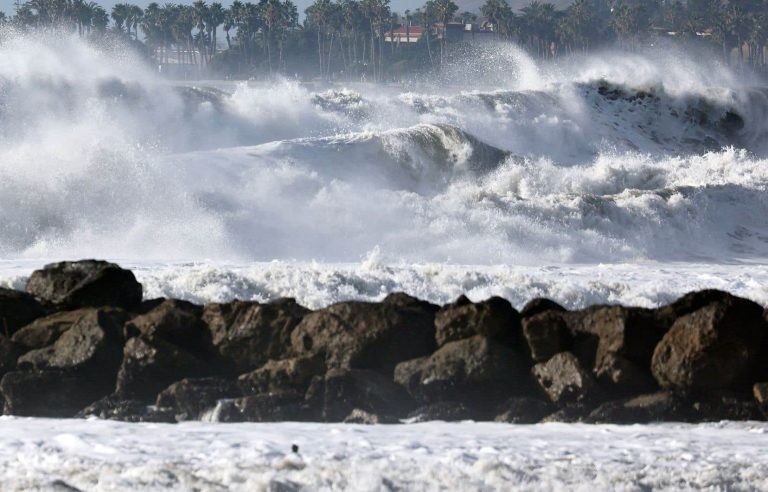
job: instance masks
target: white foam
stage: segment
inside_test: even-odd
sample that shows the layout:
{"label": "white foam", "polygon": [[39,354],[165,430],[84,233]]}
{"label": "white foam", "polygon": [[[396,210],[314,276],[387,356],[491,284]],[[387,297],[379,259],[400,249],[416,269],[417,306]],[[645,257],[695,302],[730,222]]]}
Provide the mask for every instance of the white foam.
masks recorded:
{"label": "white foam", "polygon": [[[629,426],[562,424],[514,425],[487,423],[439,423],[367,426],[343,424],[215,424],[196,422],[177,424],[129,424],[106,421],[30,419],[0,417],[0,473],[5,491],[50,490],[58,483],[84,490],[249,490],[468,490],[756,490],[768,488],[767,465],[768,425],[754,422],[688,425],[676,424]],[[299,456],[290,452],[292,443],[299,445]]]}

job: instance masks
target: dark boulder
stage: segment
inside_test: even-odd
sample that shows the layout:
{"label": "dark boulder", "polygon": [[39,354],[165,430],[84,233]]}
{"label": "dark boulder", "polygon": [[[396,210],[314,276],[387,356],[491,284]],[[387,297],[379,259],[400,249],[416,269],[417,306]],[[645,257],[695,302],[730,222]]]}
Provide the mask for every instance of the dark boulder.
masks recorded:
{"label": "dark boulder", "polygon": [[79,317],[69,328],[60,335],[52,345],[27,352],[18,359],[18,368],[23,369],[63,369],[77,372],[87,378],[93,383],[100,381],[104,386],[105,392],[109,392],[121,360],[123,340],[121,331],[123,323],[128,319],[128,314],[119,309],[109,308],[90,308],[79,311]]}
{"label": "dark boulder", "polygon": [[452,422],[468,420],[479,420],[477,412],[472,410],[462,403],[453,401],[441,401],[422,406],[414,410],[407,415],[408,422],[415,423],[433,421],[439,421]]}
{"label": "dark boulder", "polygon": [[125,324],[125,335],[126,339],[136,336],[141,336],[146,339],[151,340],[161,339],[201,358],[210,358],[212,350],[210,333],[202,319],[202,307],[185,301],[169,299],[161,302],[144,314],[135,317]]}
{"label": "dark boulder", "polygon": [[229,379],[217,377],[209,377],[207,378],[188,378],[174,383],[160,393],[157,398],[156,406],[162,408],[169,408],[173,410],[177,420],[199,420],[205,412],[213,409],[219,400],[236,398],[242,395],[236,382]]}
{"label": "dark boulder", "polygon": [[104,396],[103,381],[93,382],[86,378],[61,370],[50,370],[48,371],[16,371],[5,374],[0,382],[0,391],[4,400],[4,414],[9,415],[47,417],[72,417],[81,409],[90,403]]}
{"label": "dark boulder", "polygon": [[115,391],[115,396],[119,399],[134,399],[142,401],[154,401],[158,393],[174,382],[187,377],[197,377],[210,376],[212,371],[208,365],[188,352],[161,339],[150,340],[143,337],[135,337],[128,340],[124,346],[122,363],[119,369]]}
{"label": "dark boulder", "polygon": [[268,361],[286,358],[291,355],[291,333],[309,311],[291,300],[284,300],[283,302],[264,304],[253,302],[235,301],[224,304],[213,303],[205,306],[203,317],[209,328],[215,349],[232,367],[236,373],[248,372],[260,367]]}
{"label": "dark boulder", "polygon": [[537,362],[549,360],[553,356],[558,353],[569,350],[571,343],[571,337],[566,324],[562,316],[559,311],[552,310],[548,310],[540,313],[528,316],[522,320],[522,329],[532,359]]}
{"label": "dark boulder", "polygon": [[131,271],[122,269],[117,264],[94,260],[84,260],[73,262],[63,262],[46,265],[43,269],[34,271],[27,282],[26,291],[31,294],[56,305],[69,309],[84,307],[99,307],[104,306],[121,307],[129,310],[140,305],[142,298],[142,287]]}
{"label": "dark boulder", "polygon": [[559,409],[555,412],[543,418],[540,422],[545,423],[557,422],[562,423],[575,423],[584,422],[588,417],[593,407],[587,404],[572,404]]}
{"label": "dark boulder", "polygon": [[520,313],[521,318],[527,318],[547,311],[562,312],[568,311],[562,306],[554,301],[546,298],[534,298],[525,304]]}
{"label": "dark boulder", "polygon": [[131,422],[176,423],[175,412],[170,408],[165,408],[146,405],[146,403],[136,400],[122,400],[118,399],[113,396],[107,396],[89,405],[75,415],[79,418],[93,418]]}
{"label": "dark boulder", "polygon": [[38,349],[52,345],[62,334],[70,328],[81,318],[92,310],[92,308],[85,308],[72,311],[66,311],[55,313],[45,317],[40,318],[18,330],[12,337],[13,341],[28,350]]}
{"label": "dark boulder", "polygon": [[532,372],[543,391],[556,406],[563,407],[574,404],[588,404],[600,399],[600,389],[589,373],[582,368],[578,359],[572,354],[568,352],[561,352],[546,362],[537,364],[532,368]]}
{"label": "dark boulder", "polygon": [[383,304],[391,305],[396,307],[416,309],[425,311],[435,313],[440,309],[440,307],[427,301],[421,300],[402,292],[395,292],[387,295],[381,302]]}
{"label": "dark boulder", "polygon": [[302,421],[308,420],[310,414],[301,393],[295,392],[282,392],[278,393],[267,393],[248,396],[230,400],[221,400],[212,414],[212,420],[222,422],[269,422]]}
{"label": "dark boulder", "polygon": [[680,317],[684,316],[700,309],[710,304],[722,302],[735,298],[729,293],[724,291],[713,289],[704,289],[704,290],[689,292],[669,305],[663,306],[657,309],[657,317],[670,326]]}
{"label": "dark boulder", "polygon": [[469,338],[476,335],[481,335],[508,344],[513,344],[520,340],[520,316],[507,300],[497,297],[492,297],[484,301],[476,303],[467,303],[463,301],[457,304],[449,304],[440,309],[435,316],[436,338],[437,346],[441,347],[449,342]]}
{"label": "dark boulder", "polygon": [[515,397],[508,400],[499,406],[496,410],[497,414],[494,420],[498,422],[521,424],[532,424],[540,421],[553,412],[553,407],[547,402],[538,398],[524,397]]}
{"label": "dark boulder", "polygon": [[325,367],[323,358],[318,356],[303,358],[294,358],[270,361],[260,368],[251,372],[243,374],[238,378],[238,383],[244,395],[273,392],[280,392],[292,390],[299,391],[306,391],[313,377],[324,375]]}
{"label": "dark boulder", "polygon": [[695,396],[667,391],[659,392],[616,401],[607,402],[594,409],[585,420],[592,423],[609,423],[628,424],[658,422],[699,422],[729,420],[753,420],[760,417],[758,408],[754,400],[737,395],[713,393]]}
{"label": "dark boulder", "polygon": [[758,361],[759,352],[768,328],[764,319],[762,307],[748,300],[730,296],[678,318],[656,348],[652,360],[652,371],[659,384],[665,388],[687,390],[742,389],[751,388],[753,381],[749,372]]}
{"label": "dark boulder", "polygon": [[17,360],[24,350],[17,344],[3,335],[0,335],[0,377],[6,373],[12,371],[16,368]]}
{"label": "dark boulder", "polygon": [[8,337],[12,336],[17,330],[38,318],[46,314],[44,307],[31,295],[23,292],[5,288],[0,288],[0,335]]}
{"label": "dark boulder", "polygon": [[478,335],[474,337],[448,343],[430,356],[398,365],[395,371],[395,381],[403,386],[416,398],[432,402],[441,401],[456,401],[463,402],[470,406],[486,409],[495,407],[499,403],[511,396],[523,393],[530,388],[530,379],[525,357],[508,347],[486,337]]}
{"label": "dark boulder", "polygon": [[377,370],[388,375],[399,362],[432,353],[435,348],[434,314],[429,310],[417,307],[401,307],[393,304],[357,302],[344,302],[307,314],[291,334],[292,346],[296,354],[303,356],[324,354],[328,368],[349,368]]}
{"label": "dark boulder", "polygon": [[404,415],[414,407],[414,401],[402,387],[392,382],[389,378],[371,370],[352,370],[332,369],[323,377],[318,377],[314,379],[306,393],[306,402],[312,408],[318,410],[320,419],[329,422],[342,422],[355,408],[374,414],[393,416]]}

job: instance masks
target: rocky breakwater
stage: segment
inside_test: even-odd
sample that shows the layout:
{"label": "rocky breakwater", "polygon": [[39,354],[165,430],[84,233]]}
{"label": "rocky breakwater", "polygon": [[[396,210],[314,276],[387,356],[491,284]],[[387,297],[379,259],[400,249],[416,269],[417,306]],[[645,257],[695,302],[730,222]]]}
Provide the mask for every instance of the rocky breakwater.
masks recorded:
{"label": "rocky breakwater", "polygon": [[108,262],[90,260],[52,264],[32,274],[24,292],[0,288],[0,389],[3,412],[8,415],[59,417],[95,417],[133,421],[173,422],[197,419],[224,421],[313,421],[369,423],[469,419],[519,423],[562,421],[630,423],[764,418],[768,413],[768,317],[762,305],[715,290],[691,292],[672,304],[655,309],[599,305],[572,312],[548,299],[533,299],[519,311],[498,296],[476,303],[464,297],[441,307],[398,292],[377,303],[345,301],[312,312],[288,298],[265,303],[238,301],[201,306],[174,299],[142,299],[142,288],[132,273]]}

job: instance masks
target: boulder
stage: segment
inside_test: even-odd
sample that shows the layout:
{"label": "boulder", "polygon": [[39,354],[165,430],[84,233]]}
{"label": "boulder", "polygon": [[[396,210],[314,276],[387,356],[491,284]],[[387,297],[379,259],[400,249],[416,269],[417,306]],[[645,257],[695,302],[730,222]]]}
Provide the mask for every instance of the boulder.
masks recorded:
{"label": "boulder", "polygon": [[501,405],[496,410],[497,414],[494,420],[497,422],[521,424],[532,424],[538,422],[553,412],[552,405],[542,399],[527,397],[515,397],[508,400]]}
{"label": "boulder", "polygon": [[79,317],[69,328],[60,335],[52,345],[27,352],[18,359],[18,368],[23,369],[62,369],[74,371],[86,377],[94,384],[99,380],[104,387],[104,392],[108,393],[116,375],[121,360],[122,350],[122,326],[128,317],[127,313],[119,309],[109,308],[90,308],[79,311]]}
{"label": "boulder", "polygon": [[687,390],[742,389],[751,388],[752,383],[749,372],[758,361],[761,344],[768,329],[762,315],[763,308],[748,300],[731,296],[709,304],[697,310],[678,318],[654,351],[651,368],[656,379],[663,388]]}
{"label": "boulder", "polygon": [[23,352],[22,348],[17,344],[3,335],[0,335],[0,378],[6,373],[12,371],[16,368],[17,360]]}
{"label": "boulder", "polygon": [[578,356],[585,368],[592,368],[595,373],[600,375],[603,384],[615,391],[624,392],[634,392],[646,390],[651,377],[639,378],[634,377],[638,372],[650,376],[649,366],[654,349],[669,328],[668,323],[658,317],[656,312],[649,309],[619,306],[594,306],[583,310],[562,314],[573,339],[571,351]]}
{"label": "boulder", "polygon": [[203,317],[209,328],[215,349],[233,368],[236,373],[248,372],[263,366],[267,361],[286,358],[291,355],[291,334],[302,319],[309,311],[291,300],[284,300],[280,302],[267,304],[239,301],[223,304],[214,303],[205,306]]}
{"label": "boulder", "polygon": [[701,422],[727,420],[756,420],[760,415],[754,400],[737,395],[717,393],[696,396],[664,391],[659,392],[616,401],[607,402],[594,409],[585,420],[592,423],[609,423],[628,424],[658,422]]}
{"label": "boulder", "polygon": [[94,260],[84,260],[73,262],[63,262],[46,265],[43,269],[34,271],[27,282],[26,291],[37,297],[54,304],[68,309],[109,306],[125,308],[129,310],[140,305],[142,298],[142,287],[131,271],[122,269],[117,264]]}
{"label": "boulder", "polygon": [[427,301],[421,300],[402,292],[395,292],[387,295],[381,302],[383,304],[391,305],[396,307],[417,309],[433,313],[437,313],[440,307]]}
{"label": "boulder", "polygon": [[446,401],[441,401],[422,406],[409,413],[407,417],[408,422],[415,423],[433,421],[440,421],[451,422],[469,420],[477,420],[478,414],[460,402]]}
{"label": "boulder", "polygon": [[302,421],[307,420],[308,410],[301,393],[293,392],[281,392],[279,393],[267,393],[248,396],[230,400],[220,400],[215,411],[211,413],[211,420],[222,422],[269,422]]}
{"label": "boulder", "polygon": [[544,423],[550,423],[554,422],[563,423],[575,423],[584,422],[588,417],[593,407],[587,404],[573,404],[564,407],[545,417],[539,422]]}
{"label": "boulder", "polygon": [[657,309],[657,317],[670,326],[680,317],[689,314],[702,308],[709,304],[722,302],[735,297],[729,293],[724,291],[713,289],[704,289],[704,290],[689,292],[669,305],[663,306]]}
{"label": "boulder", "polygon": [[306,315],[291,334],[292,349],[300,356],[325,355],[327,368],[351,368],[376,370],[389,375],[399,362],[432,353],[435,348],[435,331],[433,314],[430,310],[417,307],[401,307],[393,304],[356,302],[342,302]]}
{"label": "boulder", "polygon": [[431,402],[442,401],[458,401],[477,408],[491,408],[511,396],[525,392],[529,387],[530,378],[524,356],[506,346],[480,335],[448,343],[429,357],[400,364],[395,371],[395,381],[406,388],[413,397]]}
{"label": "boulder", "polygon": [[306,391],[313,377],[324,375],[325,367],[323,357],[317,356],[304,358],[294,358],[270,361],[257,370],[239,376],[238,381],[241,390],[244,395],[273,392],[280,392],[292,390],[299,391]]}
{"label": "boulder", "polygon": [[554,301],[546,298],[534,298],[525,304],[520,313],[521,318],[527,318],[547,311],[562,312],[568,311],[562,306]]}
{"label": "boulder", "polygon": [[321,420],[329,422],[342,422],[355,408],[374,414],[393,416],[404,415],[414,407],[414,402],[404,389],[394,383],[386,376],[371,370],[354,370],[332,369],[323,377],[318,377],[314,379],[306,393],[306,401],[309,406],[318,413]]}
{"label": "boulder", "polygon": [[81,409],[90,403],[104,396],[102,381],[92,382],[88,379],[62,370],[50,370],[48,371],[15,371],[5,374],[0,382],[0,392],[4,400],[4,414],[9,415],[47,417],[72,417]]}
{"label": "boulder", "polygon": [[438,347],[443,347],[446,343],[480,335],[508,344],[514,344],[520,338],[520,316],[507,300],[497,297],[492,297],[484,301],[476,303],[466,302],[463,298],[460,303],[449,304],[440,309],[435,315],[436,341]]}
{"label": "boulder", "polygon": [[548,360],[553,356],[558,353],[569,350],[571,343],[571,337],[566,324],[560,312],[555,310],[547,310],[537,314],[531,315],[522,320],[522,330],[528,346],[531,357],[534,361],[539,362]]}
{"label": "boulder", "polygon": [[59,312],[40,318],[18,330],[12,337],[13,341],[28,350],[38,349],[53,345],[60,336],[77,322],[83,316],[92,311],[92,308],[85,308],[72,311],[67,311]]}
{"label": "boulder", "polygon": [[155,400],[157,394],[174,382],[187,377],[201,377],[210,375],[211,371],[207,364],[188,352],[161,339],[150,340],[143,337],[134,337],[127,341],[123,350],[123,359],[117,377],[117,382],[115,388],[115,396],[119,399],[134,399],[147,402]]}
{"label": "boulder", "polygon": [[151,406],[137,400],[122,400],[118,399],[113,396],[107,396],[89,405],[81,411],[77,413],[76,418],[93,418],[131,422],[176,423],[175,412],[170,408],[166,408]]}
{"label": "boulder", "polygon": [[125,335],[126,339],[139,335],[149,340],[161,339],[201,358],[208,358],[212,355],[211,336],[202,318],[203,311],[202,307],[185,301],[169,299],[161,302],[144,314],[135,317],[125,324]]}
{"label": "boulder", "polygon": [[568,352],[562,352],[552,357],[549,361],[535,365],[531,370],[541,388],[553,403],[559,407],[563,407],[574,404],[586,404],[596,401],[600,395],[600,390],[590,374],[582,368],[578,359],[572,354]]}
{"label": "boulder", "polygon": [[5,288],[0,288],[0,334],[7,337],[11,336],[20,328],[45,315],[45,310],[41,304],[31,295],[23,292]]}
{"label": "boulder", "polygon": [[160,408],[169,408],[173,410],[177,420],[199,420],[205,412],[214,408],[219,400],[236,398],[241,396],[240,390],[236,382],[229,379],[217,377],[208,377],[206,378],[187,378],[172,384],[157,396],[156,406]]}

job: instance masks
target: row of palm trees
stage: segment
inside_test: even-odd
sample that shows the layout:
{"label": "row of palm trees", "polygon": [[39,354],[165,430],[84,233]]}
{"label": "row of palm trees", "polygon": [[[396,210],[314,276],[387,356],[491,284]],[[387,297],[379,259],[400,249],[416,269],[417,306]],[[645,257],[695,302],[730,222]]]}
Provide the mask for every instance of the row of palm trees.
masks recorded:
{"label": "row of palm trees", "polygon": [[[96,3],[84,0],[29,0],[18,6],[13,17],[0,16],[0,22],[9,22],[25,30],[69,29],[85,37],[100,39],[106,36],[122,37],[139,46],[157,63],[183,63],[214,71],[271,73],[303,68],[314,58],[317,73],[326,78],[342,75],[349,77],[366,76],[378,81],[392,78],[398,67],[440,68],[445,62],[452,44],[445,27],[452,22],[473,23],[482,18],[485,32],[500,40],[518,43],[537,56],[547,58],[566,53],[586,52],[609,43],[619,43],[629,49],[648,43],[660,35],[717,46],[725,57],[757,67],[765,67],[768,38],[768,0],[575,0],[566,10],[557,10],[553,4],[534,0],[516,13],[505,0],[486,0],[478,14],[459,11],[453,0],[428,0],[422,7],[399,14],[392,11],[388,0],[317,0],[305,10],[305,19],[300,24],[298,10],[292,0],[260,0],[256,3],[235,0],[228,9],[220,3],[198,0],[190,5],[152,3],[144,9],[132,4],[118,2],[109,13]],[[401,26],[410,29],[418,26],[425,33],[416,44],[386,42],[386,32]],[[226,50],[219,46],[219,32],[225,34]]]}

